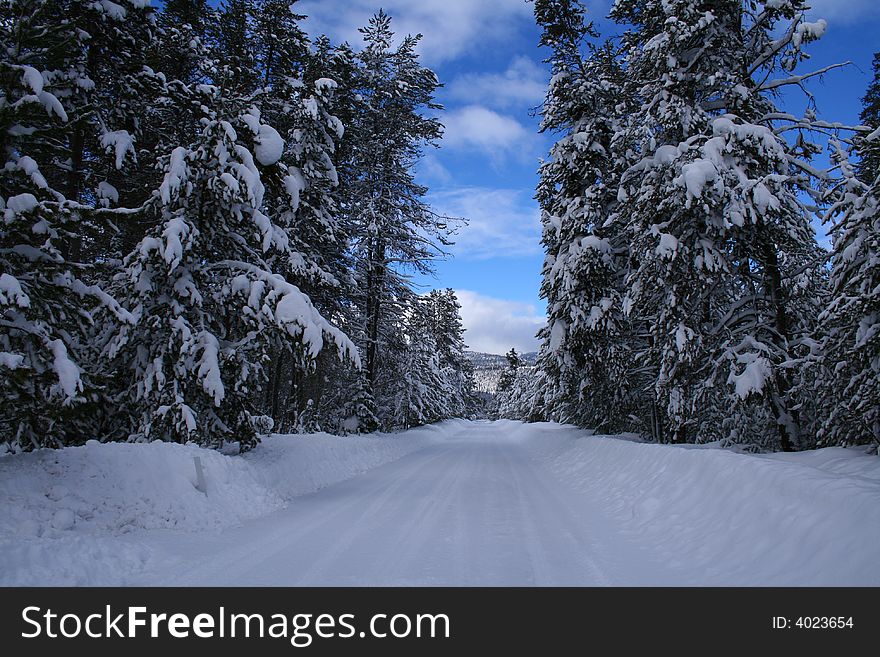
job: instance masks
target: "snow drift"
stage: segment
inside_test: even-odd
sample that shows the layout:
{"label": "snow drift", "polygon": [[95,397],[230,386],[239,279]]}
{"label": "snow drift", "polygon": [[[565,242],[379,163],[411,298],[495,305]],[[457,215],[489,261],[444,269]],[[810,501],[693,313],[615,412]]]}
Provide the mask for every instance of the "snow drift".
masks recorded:
{"label": "snow drift", "polygon": [[[156,442],[146,444],[100,443],[92,440],[84,446],[0,457],[0,550],[6,555],[0,573],[0,585],[103,585],[122,584],[161,557],[139,540],[145,530],[217,531],[281,509],[295,496],[309,493],[400,457],[426,443],[438,428],[410,431],[405,438],[389,435],[339,437],[326,434],[270,436],[257,449],[240,458],[190,445]],[[198,491],[193,457],[200,458],[207,485],[207,495]]]}
{"label": "snow drift", "polygon": [[684,572],[682,584],[709,585],[789,586],[794,585],[843,586],[880,585],[877,561],[880,556],[880,458],[866,454],[864,449],[829,448],[810,452],[762,455],[741,454],[708,446],[672,446],[649,444],[607,436],[589,436],[579,429],[550,424],[524,425],[510,422],[511,438],[525,443],[539,462],[614,518],[628,538],[648,547],[671,567]]}

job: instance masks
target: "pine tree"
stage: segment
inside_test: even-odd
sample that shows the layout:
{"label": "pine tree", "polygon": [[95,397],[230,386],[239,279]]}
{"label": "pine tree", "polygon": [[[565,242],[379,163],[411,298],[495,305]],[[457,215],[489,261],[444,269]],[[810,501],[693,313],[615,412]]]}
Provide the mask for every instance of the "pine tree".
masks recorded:
{"label": "pine tree", "polygon": [[395,403],[392,424],[403,429],[435,422],[450,415],[454,402],[451,389],[440,364],[440,354],[431,324],[431,308],[424,298],[415,297],[404,328],[407,340],[403,366],[396,386]]}
{"label": "pine tree", "polygon": [[523,365],[522,359],[514,347],[505,355],[508,364],[498,379],[497,391],[502,392],[509,390],[512,386],[519,370]]}
{"label": "pine tree", "polygon": [[4,4],[0,12],[0,33],[5,47],[0,64],[2,95],[0,101],[0,146],[3,150],[2,189],[4,222],[0,237],[3,321],[0,345],[12,385],[2,393],[1,432],[13,449],[68,445],[93,437],[91,420],[102,383],[102,373],[91,349],[96,314],[105,309],[114,322],[125,324],[133,319],[101,286],[106,258],[98,258],[108,238],[109,218],[124,219],[125,214],[107,206],[118,202],[119,191],[108,180],[135,160],[133,145],[138,133],[139,87],[156,79],[144,65],[152,34],[152,10],[141,3],[122,0],[117,3],[69,2],[62,9],[58,3],[38,0],[18,0]]}
{"label": "pine tree", "polygon": [[255,51],[254,26],[256,8],[252,0],[224,0],[216,14],[216,22],[212,27],[212,55],[224,71],[223,83],[226,91],[243,96],[255,92],[262,80]]}
{"label": "pine tree", "polygon": [[344,394],[340,425],[337,430],[347,433],[371,433],[380,429],[380,423],[377,416],[378,411],[375,399],[372,395],[363,370],[355,369],[352,381],[347,382],[343,379],[335,390]]}
{"label": "pine tree", "polygon": [[[266,43],[260,48],[266,52],[261,58],[275,67],[274,73],[266,69],[267,86],[260,99],[263,117],[276,127],[288,145],[282,157],[287,173],[266,186],[276,212],[272,219],[289,235],[292,256],[277,253],[269,259],[271,267],[304,292],[323,315],[340,324],[344,323],[343,309],[350,287],[347,235],[339,218],[338,195],[339,176],[333,161],[345,128],[332,112],[337,82],[321,74],[327,67],[318,55],[310,55],[306,37],[296,26],[297,15],[284,6],[269,18],[261,18],[257,32],[276,36],[270,52]],[[316,414],[315,422],[321,423],[315,399],[323,394],[322,373],[300,368],[290,359],[283,344],[273,349],[272,382],[268,391],[270,412],[284,428],[287,416],[297,417],[303,413]]]}
{"label": "pine tree", "polygon": [[[543,166],[538,198],[544,211],[546,262],[543,285],[550,317],[541,357],[542,374],[550,378],[550,411],[583,424],[598,420],[600,392],[609,382],[618,395],[607,403],[618,427],[633,421],[662,441],[730,439],[792,449],[803,445],[795,364],[808,346],[821,285],[820,255],[801,193],[816,195],[809,182],[814,169],[802,162],[818,150],[802,136],[815,119],[809,115],[799,119],[777,111],[772,93],[834,67],[797,77],[790,74],[804,57],[803,46],[822,35],[824,23],[805,23],[802,2],[746,3],[730,0],[708,4],[692,0],[616,2],[610,17],[632,27],[617,46],[589,47],[585,57],[580,42],[592,34],[578,4],[547,0],[536,4],[536,16],[544,30],[543,43],[553,49],[554,76],[544,111],[544,128],[562,133],[551,160]],[[791,145],[781,135],[794,130],[802,135]]]}
{"label": "pine tree", "polygon": [[438,120],[422,113],[442,108],[432,99],[439,83],[435,74],[420,65],[415,49],[421,36],[408,36],[394,49],[389,16],[380,10],[361,31],[365,45],[363,51],[354,56],[355,68],[347,67],[342,51],[336,65],[351,78],[340,80],[354,91],[355,108],[349,117],[342,155],[347,181],[342,191],[342,209],[352,237],[357,295],[356,301],[362,327],[360,332],[367,378],[382,415],[383,382],[388,382],[387,392],[394,389],[394,372],[402,363],[394,363],[394,354],[402,355],[407,351],[400,337],[399,320],[406,312],[414,295],[404,269],[427,273],[439,246],[445,245],[449,220],[435,215],[422,199],[428,190],[415,182],[413,168],[425,147],[440,138],[442,128]]}
{"label": "pine tree", "polygon": [[[528,422],[534,422],[545,421],[548,417],[541,392],[546,386],[546,376],[538,367],[521,364],[514,369],[511,367],[502,374],[507,377],[503,390],[500,385],[494,402],[495,408],[492,415],[499,418],[520,420]],[[507,356],[511,365],[511,353]]]}
{"label": "pine tree", "polygon": [[473,367],[465,355],[464,330],[460,313],[461,308],[453,289],[434,290],[422,299],[425,308],[427,327],[438,354],[438,365],[442,371],[441,376],[447,399],[447,407],[444,417],[466,417],[474,412],[477,403],[474,397]]}
{"label": "pine tree", "polygon": [[[837,445],[880,444],[880,294],[880,173],[869,186],[860,179],[866,172],[864,165],[858,177],[840,141],[834,141],[835,159],[842,171],[842,181],[832,193],[835,202],[829,210],[828,217],[832,224],[833,248],[830,286],[831,296],[829,304],[818,320],[825,330],[823,358],[827,377],[817,388],[821,407],[828,410],[821,428],[820,445]],[[880,157],[880,126],[874,126],[874,131],[861,140],[862,163]]]}
{"label": "pine tree", "polygon": [[[276,87],[282,84],[289,78],[303,78],[310,58],[308,37],[300,27],[300,22],[306,17],[295,12],[296,0],[255,0],[252,12],[253,28],[252,48],[255,53],[256,68],[260,73],[259,84],[263,87]],[[319,53],[316,59],[320,66],[325,66]]]}
{"label": "pine tree", "polygon": [[542,131],[559,135],[549,158],[541,167],[537,198],[542,207],[543,243],[546,252],[541,293],[548,303],[548,326],[542,332],[543,344],[539,358],[541,370],[547,377],[543,394],[547,410],[554,419],[593,427],[606,426],[620,431],[628,427],[636,381],[628,367],[634,342],[633,330],[620,308],[624,276],[628,262],[629,238],[624,226],[613,220],[622,163],[614,154],[613,141],[634,106],[625,93],[625,76],[614,44],[608,41],[598,48],[585,40],[598,37],[591,24],[585,22],[583,6],[569,0],[539,0],[535,6],[536,19],[543,30],[541,44],[551,49],[552,77],[542,112]]}
{"label": "pine tree", "polygon": [[141,410],[134,435],[215,446],[236,440],[244,451],[257,443],[257,417],[252,404],[253,393],[265,386],[269,346],[284,338],[303,367],[314,360],[327,341],[335,343],[341,355],[356,358],[352,343],[324,319],[300,290],[272,271],[265,258],[273,251],[295,257],[287,234],[265,214],[266,179],[289,174],[279,161],[284,151],[276,130],[261,121],[259,111],[242,100],[220,96],[220,87],[199,87],[203,110],[201,139],[190,147],[179,146],[171,153],[164,178],[152,202],[160,221],[126,261],[126,271],[120,281],[141,321],[119,335],[114,348],[123,350],[123,362],[131,363],[133,380],[130,402]]}
{"label": "pine tree", "polygon": [[[861,122],[875,130],[880,124],[880,52],[874,54],[873,65],[873,79],[862,99],[863,109],[860,115]],[[856,142],[860,160],[856,168],[862,182],[868,185],[872,185],[880,174],[880,156],[873,140],[861,140],[857,138]]]}

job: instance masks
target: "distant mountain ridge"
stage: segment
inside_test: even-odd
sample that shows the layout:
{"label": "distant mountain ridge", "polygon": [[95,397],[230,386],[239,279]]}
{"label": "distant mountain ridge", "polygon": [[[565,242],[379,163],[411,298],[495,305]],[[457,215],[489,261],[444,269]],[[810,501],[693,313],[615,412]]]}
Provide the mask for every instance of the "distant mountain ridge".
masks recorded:
{"label": "distant mountain ridge", "polygon": [[[465,351],[465,356],[473,366],[475,387],[476,391],[484,393],[495,394],[500,376],[503,371],[507,366],[507,358],[502,355],[471,351]],[[524,364],[531,366],[535,364],[538,352],[530,352],[523,354],[519,354]]]}

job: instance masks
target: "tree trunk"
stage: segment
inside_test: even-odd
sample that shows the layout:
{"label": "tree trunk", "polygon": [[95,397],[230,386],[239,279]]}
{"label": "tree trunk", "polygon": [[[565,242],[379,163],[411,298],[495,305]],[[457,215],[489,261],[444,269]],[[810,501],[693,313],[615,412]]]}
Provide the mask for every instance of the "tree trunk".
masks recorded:
{"label": "tree trunk", "polygon": [[651,414],[651,424],[652,436],[655,442],[662,444],[665,440],[662,414],[655,400],[652,401]]}
{"label": "tree trunk", "polygon": [[[773,339],[778,349],[787,355],[790,336],[790,324],[785,302],[785,297],[776,249],[772,243],[765,241],[762,246],[765,271],[764,281],[765,293],[769,300],[774,314],[774,324],[775,334]],[[775,366],[773,376],[774,393],[770,395],[770,405],[775,417],[779,432],[780,444],[782,451],[794,451],[799,443],[799,420],[798,413],[788,408],[788,399],[791,389],[791,383],[788,376]]]}
{"label": "tree trunk", "polygon": [[276,356],[272,374],[270,396],[271,404],[270,408],[271,415],[277,426],[279,431],[283,429],[283,419],[280,412],[281,386],[284,356],[283,352],[279,352]]}
{"label": "tree trunk", "polygon": [[[67,175],[66,196],[70,201],[79,201],[81,193],[81,182],[84,154],[84,135],[81,127],[75,126],[72,130],[69,141],[71,165]],[[82,258],[82,243],[78,234],[65,240],[65,251],[64,256],[66,260],[77,262]]]}
{"label": "tree trunk", "polygon": [[384,285],[385,267],[384,256],[386,247],[382,244],[378,244],[372,256],[369,266],[367,293],[367,345],[366,364],[369,383],[373,393],[378,374],[378,350],[381,307],[381,299]]}

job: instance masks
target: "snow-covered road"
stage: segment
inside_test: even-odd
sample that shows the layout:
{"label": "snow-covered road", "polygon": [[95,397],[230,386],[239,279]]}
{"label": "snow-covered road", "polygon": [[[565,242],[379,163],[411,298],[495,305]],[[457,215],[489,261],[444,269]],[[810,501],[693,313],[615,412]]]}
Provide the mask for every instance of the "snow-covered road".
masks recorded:
{"label": "snow-covered road", "polygon": [[446,440],[426,446],[395,461],[312,494],[296,498],[286,509],[219,534],[186,536],[158,534],[165,550],[180,557],[179,563],[158,580],[148,577],[146,584],[211,585],[603,585],[672,583],[676,579],[647,555],[622,539],[599,509],[585,503],[583,496],[566,487],[529,455],[525,445],[510,439],[511,424],[467,424]]}
{"label": "snow-covered road", "polygon": [[[0,584],[37,585],[765,585],[880,585],[877,562],[880,539],[880,460],[861,449],[832,448],[792,454],[742,454],[715,446],[648,445],[631,436],[601,436],[560,424],[453,420],[396,434],[339,437],[323,434],[270,436],[245,456],[231,456],[189,445],[155,442],[147,444],[99,444],[9,456],[0,459],[0,550],[4,555]],[[200,458],[207,481],[207,495],[196,489],[193,458]]]}

